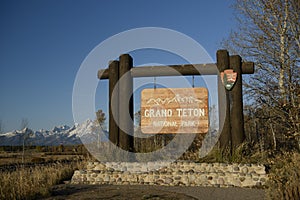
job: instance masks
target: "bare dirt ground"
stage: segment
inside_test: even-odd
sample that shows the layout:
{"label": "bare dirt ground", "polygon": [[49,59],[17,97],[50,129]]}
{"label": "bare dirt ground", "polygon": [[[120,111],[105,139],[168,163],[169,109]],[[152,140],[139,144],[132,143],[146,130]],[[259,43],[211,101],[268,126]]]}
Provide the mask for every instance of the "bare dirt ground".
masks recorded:
{"label": "bare dirt ground", "polygon": [[45,198],[47,200],[76,199],[83,200],[102,199],[115,200],[193,200],[197,199],[202,200],[216,200],[220,199],[225,200],[259,200],[264,199],[265,195],[264,190],[260,189],[231,188],[200,187],[187,187],[173,186],[175,187],[161,186],[137,185],[133,186],[125,185],[77,185],[64,184],[66,185],[58,185],[54,186],[51,197]]}

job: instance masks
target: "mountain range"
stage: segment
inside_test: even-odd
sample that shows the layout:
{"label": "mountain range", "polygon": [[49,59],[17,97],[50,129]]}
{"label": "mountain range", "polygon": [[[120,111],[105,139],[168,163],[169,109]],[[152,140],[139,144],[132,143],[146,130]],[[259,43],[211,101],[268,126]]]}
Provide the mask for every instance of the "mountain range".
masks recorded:
{"label": "mountain range", "polygon": [[74,145],[78,144],[94,142],[98,140],[103,141],[107,141],[108,136],[108,132],[103,130],[102,129],[97,122],[88,119],[81,124],[76,124],[72,127],[65,125],[60,126],[56,126],[51,130],[46,130],[42,129],[37,131],[32,130],[28,128],[24,128],[23,130],[17,130],[10,132],[0,134],[0,146],[20,146],[24,143],[25,145],[48,146],[56,146],[61,144],[66,145]]}
{"label": "mountain range", "polygon": [[154,104],[160,105],[165,104],[167,105],[173,103],[182,103],[187,104],[187,103],[191,104],[198,103],[202,103],[203,101],[196,98],[192,96],[182,96],[178,94],[177,94],[172,98],[168,98],[164,99],[158,98],[152,98],[147,101],[147,104],[156,103]]}

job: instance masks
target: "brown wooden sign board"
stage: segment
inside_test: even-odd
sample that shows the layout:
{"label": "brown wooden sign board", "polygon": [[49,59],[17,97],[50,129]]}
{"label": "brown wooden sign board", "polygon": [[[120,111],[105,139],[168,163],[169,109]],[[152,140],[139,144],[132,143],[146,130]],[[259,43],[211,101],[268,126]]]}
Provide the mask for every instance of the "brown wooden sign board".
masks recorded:
{"label": "brown wooden sign board", "polygon": [[164,133],[168,134],[173,133],[207,133],[209,125],[208,98],[208,90],[205,88],[160,88],[156,89],[144,89],[141,94],[141,129],[144,134],[160,134]]}

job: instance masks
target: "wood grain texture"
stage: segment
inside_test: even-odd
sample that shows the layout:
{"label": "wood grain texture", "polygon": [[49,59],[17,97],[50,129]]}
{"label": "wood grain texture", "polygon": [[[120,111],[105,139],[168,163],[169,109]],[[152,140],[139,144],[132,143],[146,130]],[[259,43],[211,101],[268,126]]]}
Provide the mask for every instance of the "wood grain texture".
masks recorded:
{"label": "wood grain texture", "polygon": [[[131,72],[131,76],[134,77],[142,77],[163,76],[172,76],[185,75],[183,76],[192,75],[217,75],[219,71],[218,70],[215,63],[210,63],[206,64],[189,64],[177,65],[155,66],[144,66],[142,67],[138,66],[134,67],[130,70]],[[253,74],[254,72],[254,63],[252,62],[242,62],[242,69],[241,73],[244,74]],[[102,69],[100,70],[99,70],[97,75],[99,79],[108,79],[110,74],[109,69]]]}
{"label": "wood grain texture", "polygon": [[[118,146],[119,144],[119,129],[118,125],[119,117],[119,111],[118,113],[119,107],[119,91],[117,82],[119,81],[119,61],[114,61],[110,63],[109,67],[110,75],[111,73],[109,80],[109,140],[114,144]],[[113,97],[113,91],[116,90],[115,95],[114,99]],[[115,110],[114,114],[113,112],[113,107]]]}
{"label": "wood grain texture", "polygon": [[[231,139],[230,112],[230,104],[229,91],[227,91],[222,83],[220,76],[218,76],[218,93],[219,113],[219,124],[221,133],[219,139],[219,146],[220,146],[222,150],[224,150],[229,147],[230,151],[232,149],[231,147],[232,141],[231,143]],[[218,50],[217,53],[217,66],[220,72],[222,72],[227,69],[228,69],[230,64],[229,61],[229,54],[227,50]]]}
{"label": "wood grain texture", "polygon": [[130,55],[128,54],[122,54],[119,58],[119,114],[119,145],[123,150],[133,152],[133,135],[132,137],[134,130],[132,117],[133,119],[133,100],[132,96],[133,92],[133,80],[129,72],[132,67],[133,63],[133,61]]}
{"label": "wood grain texture", "polygon": [[231,98],[231,114],[230,112],[231,118],[230,122],[231,124],[231,134],[232,144],[233,148],[235,148],[242,144],[246,138],[244,130],[244,126],[243,105],[242,85],[241,64],[241,57],[237,55],[233,56],[230,56],[230,68],[237,72],[237,78],[236,82],[234,86],[230,92]]}
{"label": "wood grain texture", "polygon": [[141,128],[142,132],[147,134],[176,133],[207,133],[209,124],[208,120],[209,118],[208,113],[208,90],[205,88],[161,88],[157,89],[144,89],[141,94]]}

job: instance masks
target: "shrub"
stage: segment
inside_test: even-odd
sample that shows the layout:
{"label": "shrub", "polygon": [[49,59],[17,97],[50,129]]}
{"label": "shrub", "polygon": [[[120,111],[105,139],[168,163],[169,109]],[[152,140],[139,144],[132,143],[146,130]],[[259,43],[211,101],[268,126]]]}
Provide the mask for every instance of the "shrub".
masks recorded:
{"label": "shrub", "polygon": [[213,163],[211,162],[231,163],[254,163],[267,164],[267,160],[266,160],[270,155],[268,151],[262,152],[260,151],[257,144],[250,143],[246,142],[244,142],[237,147],[232,151],[228,148],[221,150],[217,145],[212,149],[208,155],[204,157],[199,159],[199,162],[206,162]]}
{"label": "shrub", "polygon": [[285,153],[282,155],[277,157],[271,161],[272,165],[269,176],[267,195],[269,199],[284,199],[289,200],[300,199],[300,153]]}
{"label": "shrub", "polygon": [[41,163],[45,162],[45,159],[41,157],[35,157],[31,159],[31,162],[36,163]]}

